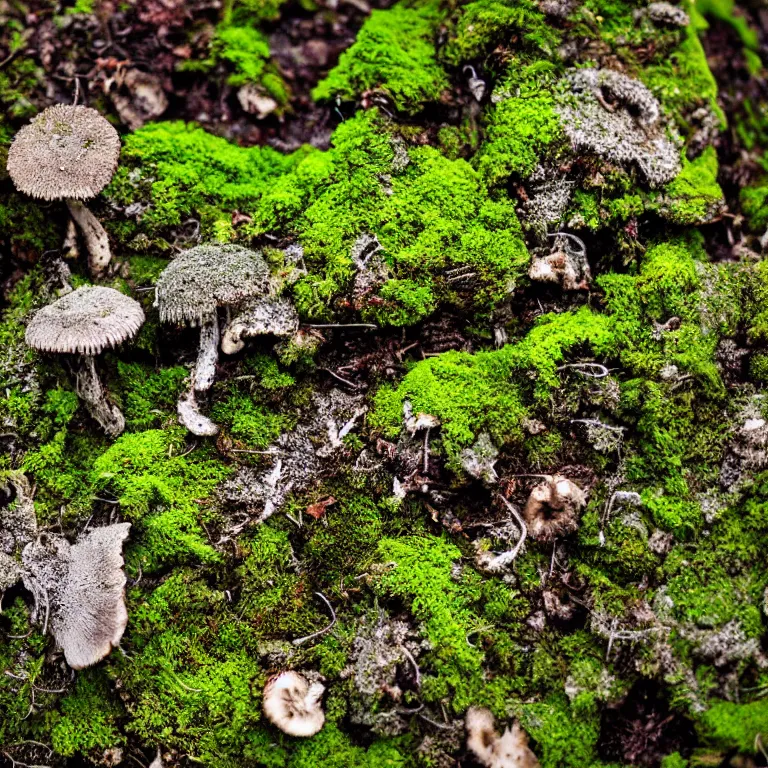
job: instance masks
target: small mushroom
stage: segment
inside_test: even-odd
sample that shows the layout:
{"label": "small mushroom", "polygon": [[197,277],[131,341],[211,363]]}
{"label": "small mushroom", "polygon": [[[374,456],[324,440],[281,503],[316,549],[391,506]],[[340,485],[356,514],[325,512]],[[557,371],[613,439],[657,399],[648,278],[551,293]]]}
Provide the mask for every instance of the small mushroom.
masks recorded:
{"label": "small mushroom", "polygon": [[75,670],[95,664],[106,656],[120,642],[128,620],[124,597],[125,576],[123,570],[122,547],[130,528],[130,523],[121,523],[92,530],[72,545],[61,535],[44,533],[24,548],[22,559],[26,574],[22,577],[30,590],[41,590],[47,595],[51,613],[51,629],[56,640],[63,650],[67,663]]}
{"label": "small mushroom", "polygon": [[[192,390],[198,393],[205,392],[212,386],[215,376],[220,336],[218,312],[220,308],[237,308],[249,299],[267,295],[269,288],[269,269],[260,253],[232,244],[208,244],[192,248],[178,255],[161,274],[157,281],[155,305],[159,308],[161,323],[182,323],[200,327],[200,338],[198,355],[192,378]],[[195,434],[194,420],[183,424]]]}
{"label": "small mushroom", "polygon": [[540,763],[528,745],[528,737],[516,722],[501,735],[496,731],[494,718],[489,709],[472,707],[467,712],[465,722],[467,733],[467,748],[484,768],[539,768]]}
{"label": "small mushroom", "polygon": [[299,317],[291,302],[286,299],[266,297],[250,301],[228,325],[222,337],[221,346],[222,353],[230,355],[239,352],[245,345],[245,337],[270,334],[279,337],[290,337],[298,331],[299,323]]}
{"label": "small mushroom", "polygon": [[77,393],[84,402],[90,414],[110,436],[117,436],[124,430],[125,420],[119,409],[109,402],[96,370],[94,357],[104,350],[118,345],[136,334],[144,321],[144,314],[140,305],[128,296],[108,287],[84,286],[64,296],[37,312],[27,327],[25,338],[27,344],[38,351],[76,356],[73,363]]}
{"label": "small mushroom", "polygon": [[272,677],[265,686],[263,698],[263,711],[268,720],[283,732],[289,735],[299,737],[309,737],[319,732],[325,722],[325,716],[321,706],[321,698],[325,688],[319,681],[311,684],[301,674],[289,670]]}
{"label": "small mushroom", "polygon": [[551,541],[557,537],[575,531],[578,527],[578,513],[583,507],[586,501],[584,492],[570,480],[560,475],[548,476],[546,480],[532,489],[523,513],[529,534],[535,539],[543,541]]}
{"label": "small mushroom", "polygon": [[111,255],[107,233],[98,220],[81,201],[94,197],[109,183],[117,167],[120,150],[120,141],[116,129],[95,110],[81,105],[71,106],[58,104],[46,109],[18,132],[8,152],[7,170],[18,190],[33,197],[45,200],[64,200],[74,220],[80,228],[89,254],[89,267],[95,276],[102,274],[110,263]]}

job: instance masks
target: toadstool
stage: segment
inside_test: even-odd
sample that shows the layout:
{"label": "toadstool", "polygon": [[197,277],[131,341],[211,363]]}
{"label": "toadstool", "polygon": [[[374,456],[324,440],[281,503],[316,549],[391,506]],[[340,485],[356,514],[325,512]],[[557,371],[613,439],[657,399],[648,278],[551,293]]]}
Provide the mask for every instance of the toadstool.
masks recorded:
{"label": "toadstool", "polygon": [[467,733],[467,747],[480,764],[488,768],[539,768],[540,763],[528,745],[528,737],[516,722],[500,736],[495,728],[494,716],[487,708],[471,707],[467,712],[465,722]]}
{"label": "toadstool", "polygon": [[75,356],[74,366],[77,394],[84,402],[90,414],[110,436],[118,436],[125,427],[124,417],[118,408],[109,402],[96,370],[94,357],[104,350],[118,345],[136,334],[144,321],[144,312],[137,302],[112,288],[93,286],[84,286],[62,297],[38,311],[27,327],[25,338],[27,344],[38,351]]}
{"label": "toadstool", "polygon": [[305,677],[294,671],[289,670],[272,677],[265,686],[263,700],[263,711],[268,720],[286,734],[298,737],[309,737],[319,732],[324,724],[325,716],[321,706],[321,698],[325,687],[319,682],[310,684]]}
{"label": "toadstool", "polygon": [[[249,299],[267,294],[269,290],[269,270],[260,253],[232,244],[208,244],[194,247],[178,255],[161,274],[157,281],[155,305],[159,308],[161,323],[183,323],[193,326],[200,326],[200,338],[198,355],[192,378],[192,392],[206,392],[212,386],[215,376],[220,336],[218,309],[238,307]],[[198,413],[194,396],[187,396],[178,409],[180,422],[196,435],[216,434],[211,431],[212,422]],[[239,339],[232,338],[232,343],[235,347]],[[198,423],[206,425],[199,431]]]}
{"label": "toadstool", "polygon": [[528,532],[533,538],[543,541],[551,541],[560,535],[564,535],[575,531],[578,526],[578,513],[584,505],[586,500],[584,492],[572,481],[560,475],[546,476],[545,481],[534,487],[530,494],[523,513]]}
{"label": "toadstool", "polygon": [[111,254],[107,233],[98,220],[81,201],[95,197],[109,182],[117,167],[120,150],[120,141],[116,129],[95,110],[81,105],[71,106],[59,104],[45,109],[18,132],[8,152],[7,170],[18,190],[33,197],[45,200],[64,200],[74,220],[80,228],[89,254],[89,267],[95,276],[102,274],[111,261]]}
{"label": "toadstool", "polygon": [[34,577],[37,587],[48,595],[51,609],[51,629],[56,640],[63,649],[67,663],[75,670],[95,664],[106,656],[120,642],[128,620],[124,597],[125,575],[123,571],[122,547],[130,528],[130,523],[121,523],[92,530],[72,545],[61,535],[44,533],[26,546],[22,554],[22,560],[27,573]]}
{"label": "toadstool", "polygon": [[244,338],[259,335],[271,334],[278,337],[290,337],[298,331],[299,325],[299,317],[293,305],[286,298],[276,298],[267,297],[249,301],[246,305],[227,326],[222,337],[221,346],[222,352],[229,355],[238,353],[245,345]]}

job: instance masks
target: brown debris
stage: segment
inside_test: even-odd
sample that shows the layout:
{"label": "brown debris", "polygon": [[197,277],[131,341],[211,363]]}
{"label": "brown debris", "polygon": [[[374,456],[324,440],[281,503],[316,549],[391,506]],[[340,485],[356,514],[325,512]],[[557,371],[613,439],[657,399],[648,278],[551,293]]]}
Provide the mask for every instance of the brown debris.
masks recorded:
{"label": "brown debris", "polygon": [[523,512],[529,535],[540,541],[550,541],[574,531],[578,528],[578,514],[586,502],[585,494],[576,484],[561,475],[547,476],[546,480],[532,489]]}

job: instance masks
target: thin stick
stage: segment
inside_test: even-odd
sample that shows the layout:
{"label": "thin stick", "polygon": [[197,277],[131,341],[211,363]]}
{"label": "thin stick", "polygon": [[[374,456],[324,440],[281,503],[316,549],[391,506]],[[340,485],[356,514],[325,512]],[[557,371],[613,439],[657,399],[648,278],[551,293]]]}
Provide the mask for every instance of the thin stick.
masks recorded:
{"label": "thin stick", "polygon": [[331,616],[331,621],[327,626],[322,629],[307,636],[293,640],[292,645],[297,646],[301,645],[309,641],[325,634],[331,630],[337,621],[336,613],[330,603],[324,595],[319,592],[315,592],[314,594],[322,599],[330,612]]}
{"label": "thin stick", "polygon": [[331,323],[329,324],[307,324],[307,327],[312,328],[362,328],[379,329],[378,325],[366,323],[352,323],[348,324],[336,323]]}

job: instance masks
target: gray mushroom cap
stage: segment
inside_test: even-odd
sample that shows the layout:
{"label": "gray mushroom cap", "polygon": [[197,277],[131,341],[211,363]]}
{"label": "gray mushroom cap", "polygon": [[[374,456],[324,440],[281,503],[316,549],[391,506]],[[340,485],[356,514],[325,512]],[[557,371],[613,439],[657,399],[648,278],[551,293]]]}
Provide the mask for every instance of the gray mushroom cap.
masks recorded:
{"label": "gray mushroom cap", "polygon": [[96,196],[110,181],[117,167],[120,150],[120,141],[116,129],[96,110],[83,106],[55,105],[44,110],[18,132],[9,150],[7,169],[17,188],[32,197],[50,200],[71,198],[83,200]]}
{"label": "gray mushroom cap", "polygon": [[27,327],[25,338],[26,343],[39,351],[88,355],[98,354],[105,349],[114,347],[136,334],[144,321],[144,314],[140,305],[129,297],[111,288],[98,286],[84,286],[62,297],[38,311]]}
{"label": "gray mushroom cap", "polygon": [[63,650],[68,664],[75,670],[97,663],[120,642],[128,620],[124,598],[125,576],[123,569],[123,544],[129,533],[130,523],[120,523],[89,531],[73,545],[60,535],[48,534],[27,545],[22,554],[24,565],[49,596],[51,608],[51,627],[56,640]]}
{"label": "gray mushroom cap", "polygon": [[159,277],[156,286],[156,304],[162,322],[181,322],[196,325],[215,314],[217,308],[236,306],[247,299],[268,293],[269,287],[269,268],[260,253],[234,244],[208,244],[195,247],[182,253],[174,259]]}

